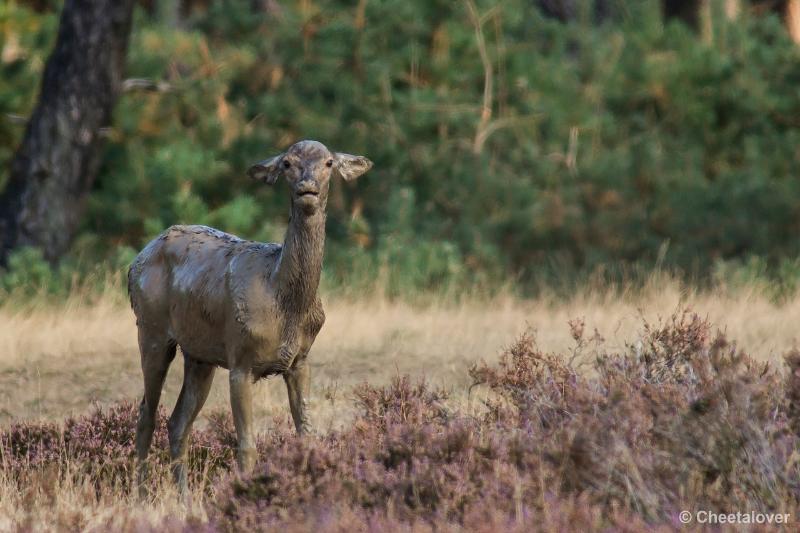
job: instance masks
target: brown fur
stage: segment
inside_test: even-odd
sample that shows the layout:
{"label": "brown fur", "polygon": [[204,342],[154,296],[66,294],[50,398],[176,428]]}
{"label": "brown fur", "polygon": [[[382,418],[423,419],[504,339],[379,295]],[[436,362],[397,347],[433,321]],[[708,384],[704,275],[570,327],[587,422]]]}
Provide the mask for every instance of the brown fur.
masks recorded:
{"label": "brown fur", "polygon": [[321,273],[325,233],[325,217],[330,175],[352,180],[373,166],[366,158],[331,152],[318,141],[301,141],[279,156],[257,163],[247,173],[271,185],[283,174],[291,190],[291,218],[283,245],[247,241],[205,226],[173,226],[149,243],[136,258],[129,271],[129,293],[137,322],[145,391],[141,404],[136,440],[137,453],[140,463],[140,487],[146,476],[145,462],[152,438],[156,410],[167,370],[179,345],[184,355],[184,384],[168,424],[170,445],[176,480],[184,490],[187,478],[183,464],[190,428],[208,395],[216,366],[230,370],[230,396],[238,443],[238,461],[241,471],[251,470],[255,457],[252,429],[252,381],[273,374],[282,374],[287,386],[291,412],[298,433],[303,434],[310,429],[306,405],[310,380],[306,356],[326,318],[317,291]]}

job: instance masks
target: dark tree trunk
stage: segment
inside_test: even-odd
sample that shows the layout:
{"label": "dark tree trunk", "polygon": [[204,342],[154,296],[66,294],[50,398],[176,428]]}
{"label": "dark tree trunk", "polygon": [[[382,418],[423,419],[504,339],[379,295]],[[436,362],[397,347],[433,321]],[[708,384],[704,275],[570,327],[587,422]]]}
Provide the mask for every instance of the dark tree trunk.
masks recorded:
{"label": "dark tree trunk", "polygon": [[700,0],[663,0],[662,5],[663,16],[665,20],[676,19],[680,20],[694,29],[698,29],[700,21]]}
{"label": "dark tree trunk", "polygon": [[589,2],[586,0],[535,0],[535,4],[543,14],[549,17],[557,19],[563,22],[579,19],[583,16],[588,16],[591,21],[597,23],[602,23],[612,16],[612,11],[611,0],[593,0]]}
{"label": "dark tree trunk", "polygon": [[31,9],[38,13],[42,13],[47,12],[52,10],[53,8],[52,2],[49,0],[22,0],[21,4],[25,5]]}
{"label": "dark tree trunk", "polygon": [[157,0],[138,0],[138,5],[140,6],[150,19],[156,18],[157,12]]}
{"label": "dark tree trunk", "polygon": [[578,9],[577,0],[537,0],[536,3],[539,8],[546,16],[554,18],[564,22],[574,19],[578,13]]}
{"label": "dark tree trunk", "polygon": [[55,48],[46,63],[38,103],[29,121],[23,140],[12,161],[7,185],[0,198],[0,264],[4,264],[10,250],[20,246],[35,246],[41,248],[47,260],[56,261],[68,248],[80,222],[86,196],[96,175],[102,154],[101,128],[110,124],[113,107],[119,95],[135,0],[67,0],[63,7]]}

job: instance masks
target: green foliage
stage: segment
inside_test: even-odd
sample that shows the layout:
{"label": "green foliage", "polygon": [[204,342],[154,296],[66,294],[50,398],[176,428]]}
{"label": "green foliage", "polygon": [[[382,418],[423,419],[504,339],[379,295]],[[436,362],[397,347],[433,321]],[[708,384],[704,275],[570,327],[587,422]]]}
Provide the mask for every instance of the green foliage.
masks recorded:
{"label": "green foliage", "polygon": [[[92,259],[85,259],[77,255],[68,258],[57,265],[52,265],[45,260],[41,251],[31,247],[22,247],[13,251],[10,255],[5,269],[0,270],[0,301],[7,300],[22,304],[33,304],[55,298],[62,299],[71,296],[92,295],[108,291],[115,291],[125,285],[120,281],[138,251],[128,246],[119,246],[114,249],[103,262],[98,263]],[[78,242],[76,250],[84,243]]]}
{"label": "green foliage", "polygon": [[33,248],[23,247],[10,254],[7,267],[0,277],[0,288],[7,293],[20,288],[26,291],[30,291],[35,287],[45,287],[50,288],[54,286],[54,280],[58,279],[58,274],[44,259],[40,250]]}
{"label": "green foliage", "polygon": [[21,123],[33,107],[44,66],[44,56],[42,52],[51,46],[55,39],[56,31],[56,17],[36,15],[18,6],[13,1],[0,3],[0,164],[4,170],[0,174],[0,188],[5,184],[7,165],[20,138],[23,128]]}
{"label": "green foliage", "polygon": [[[734,23],[723,23],[713,43],[705,43],[680,23],[663,25],[656,0],[622,4],[617,16],[601,26],[587,19],[565,24],[544,18],[528,0],[477,1],[480,37],[466,2],[416,0],[369,2],[333,0],[283,2],[280,13],[253,14],[249,2],[217,0],[178,30],[138,13],[129,53],[128,76],[168,82],[169,92],[128,92],[119,103],[100,178],[90,198],[79,251],[84,260],[112,259],[118,246],[137,248],[172,223],[205,223],[254,239],[279,240],[287,215],[285,191],[249,182],[246,167],[301,138],[316,138],[334,148],[371,157],[376,167],[355,184],[334,183],[329,207],[327,285],[368,288],[378,282],[391,294],[523,281],[525,286],[587,272],[656,266],[704,279],[720,279],[721,265],[757,260],[767,274],[790,280],[800,248],[800,181],[796,180],[800,163],[800,49],[791,43],[777,18],[745,16]],[[0,47],[18,42],[17,59],[0,61],[0,113],[27,114],[55,29],[55,15],[37,15],[13,3],[0,8]],[[0,165],[5,166],[23,129],[0,116]],[[490,67],[489,115],[484,112],[485,72],[479,48],[482,40]]]}

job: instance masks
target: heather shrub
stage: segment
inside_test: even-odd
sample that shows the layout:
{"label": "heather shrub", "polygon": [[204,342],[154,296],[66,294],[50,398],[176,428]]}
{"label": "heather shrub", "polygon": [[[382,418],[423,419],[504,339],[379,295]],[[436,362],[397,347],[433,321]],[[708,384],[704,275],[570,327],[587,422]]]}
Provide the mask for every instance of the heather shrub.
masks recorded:
{"label": "heather shrub", "polygon": [[58,427],[54,424],[43,424],[19,422],[12,425],[2,433],[0,440],[2,444],[3,460],[4,467],[13,472],[19,470],[23,467],[37,466],[58,461],[61,454],[62,437]]}
{"label": "heather shrub", "polygon": [[377,388],[364,384],[355,390],[355,400],[361,414],[359,421],[362,429],[370,428],[382,430],[393,424],[406,424],[417,425],[446,420],[448,415],[444,402],[448,397],[448,393],[441,389],[433,389],[424,381],[413,385],[407,375],[394,379],[390,387],[384,388]]}
{"label": "heather shrub", "polygon": [[[778,370],[755,362],[719,333],[712,335],[710,323],[685,311],[656,326],[645,322],[641,338],[623,354],[598,353],[588,374],[578,374],[563,358],[541,353],[528,335],[513,346],[496,367],[478,366],[471,371],[477,382],[488,384],[500,399],[489,402],[489,420],[525,427],[532,439],[540,442],[550,465],[558,470],[561,490],[588,495],[593,502],[633,510],[648,520],[666,519],[676,510],[695,508],[725,512],[729,509],[775,510],[799,497],[797,485],[800,475],[790,458],[798,437],[790,431],[785,393],[797,394],[797,384],[784,391]],[[580,330],[575,340],[585,343]]]}
{"label": "heather shrub", "polygon": [[[0,433],[0,446],[3,470],[22,485],[29,476],[43,470],[87,478],[98,488],[116,485],[128,491],[134,479],[135,455],[135,434],[139,407],[129,403],[123,403],[105,409],[97,408],[88,415],[67,419],[61,427],[51,423],[18,422]],[[207,428],[193,431],[188,452],[188,461],[191,480],[212,479],[220,473],[229,470],[232,464],[235,440],[232,436],[232,423],[225,416],[213,415]],[[159,468],[167,469],[169,464],[168,442],[165,413],[161,407],[149,459]]]}
{"label": "heather shrub", "polygon": [[444,393],[401,377],[384,389],[364,385],[355,392],[360,413],[351,428],[314,440],[301,441],[279,434],[264,443],[262,461],[253,477],[236,480],[221,490],[212,521],[225,529],[310,524],[326,529],[388,527],[392,529],[549,530],[580,527],[588,529],[676,529],[678,510],[789,512],[798,508],[800,475],[791,455],[800,442],[791,427],[798,391],[795,373],[785,381],[779,369],[756,363],[699,316],[685,310],[655,324],[644,322],[640,338],[619,353],[608,351],[600,334],[586,335],[581,321],[571,323],[576,346],[571,356],[542,353],[531,334],[524,335],[504,354],[497,365],[478,364],[470,371],[477,385],[490,389],[484,414],[472,417],[447,408]]}

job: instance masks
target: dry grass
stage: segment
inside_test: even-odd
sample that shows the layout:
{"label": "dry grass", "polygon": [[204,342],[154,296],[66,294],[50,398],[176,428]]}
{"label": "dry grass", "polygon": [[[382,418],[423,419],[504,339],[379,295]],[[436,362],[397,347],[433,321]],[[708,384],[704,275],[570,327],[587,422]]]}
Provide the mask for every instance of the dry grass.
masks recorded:
{"label": "dry grass", "polygon": [[129,524],[135,524],[139,530],[147,526],[156,529],[161,526],[164,517],[191,518],[201,521],[205,519],[203,504],[205,498],[200,488],[192,487],[187,501],[181,501],[171,479],[163,471],[158,484],[159,497],[145,503],[123,490],[109,490],[98,493],[88,480],[80,476],[72,476],[65,479],[44,470],[40,480],[31,480],[31,490],[21,492],[16,482],[0,477],[0,531],[45,531],[56,530],[67,531],[104,531],[129,529]]}
{"label": "dry grass", "polygon": [[[582,317],[588,331],[599,330],[610,348],[636,342],[642,316],[650,320],[671,314],[680,305],[687,305],[719,327],[725,329],[755,358],[773,361],[797,344],[800,317],[800,296],[777,305],[755,287],[732,292],[687,292],[674,282],[662,282],[643,290],[617,294],[595,290],[585,290],[564,301],[550,296],[527,302],[509,297],[421,307],[380,300],[326,301],[328,320],[312,350],[313,380],[312,410],[321,430],[340,425],[352,386],[362,382],[383,385],[396,375],[424,376],[434,384],[455,390],[457,398],[469,381],[467,367],[480,359],[491,361],[526,329],[534,329],[539,346],[546,352],[566,353],[573,345],[568,320]],[[0,307],[0,424],[15,419],[57,419],[87,411],[95,404],[107,405],[122,400],[137,401],[142,391],[134,318],[126,302],[111,294],[92,302],[76,297],[60,305],[32,305],[22,309],[8,305]],[[259,383],[257,401],[262,427],[268,426],[275,417],[286,419],[288,411],[283,382],[275,378]],[[205,412],[228,408],[227,374],[223,369],[217,375]],[[182,377],[182,366],[176,358],[165,388],[163,403],[169,409],[176,400]]]}

